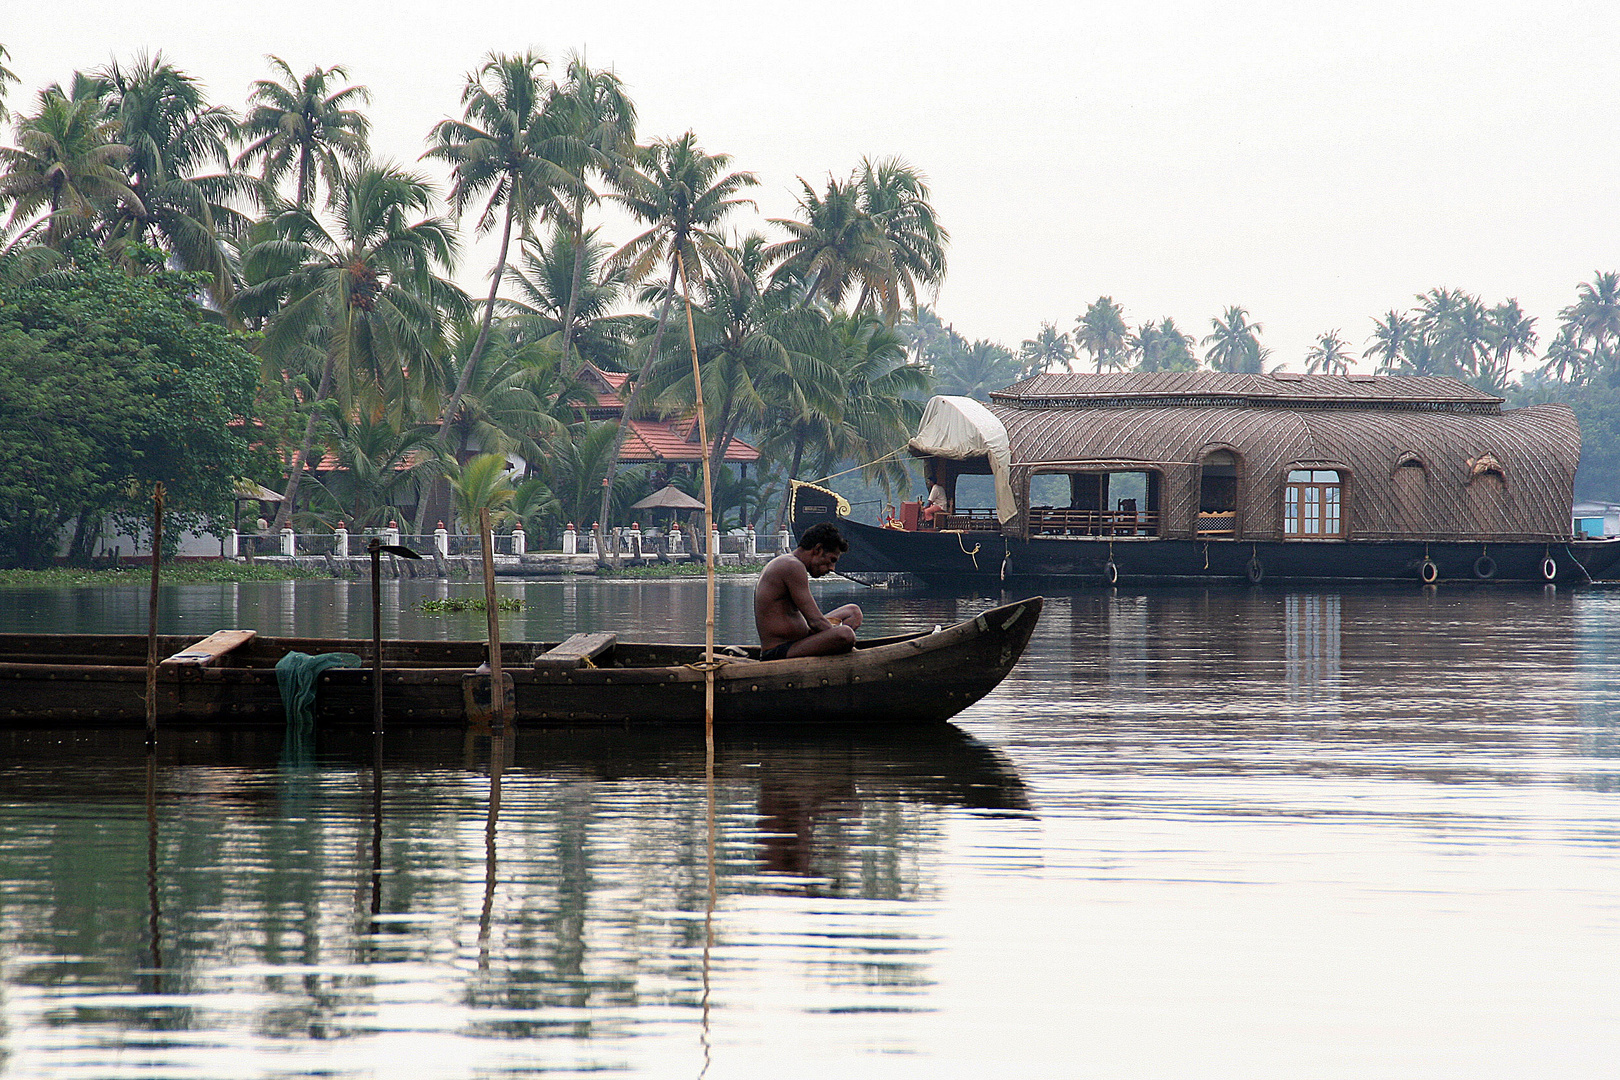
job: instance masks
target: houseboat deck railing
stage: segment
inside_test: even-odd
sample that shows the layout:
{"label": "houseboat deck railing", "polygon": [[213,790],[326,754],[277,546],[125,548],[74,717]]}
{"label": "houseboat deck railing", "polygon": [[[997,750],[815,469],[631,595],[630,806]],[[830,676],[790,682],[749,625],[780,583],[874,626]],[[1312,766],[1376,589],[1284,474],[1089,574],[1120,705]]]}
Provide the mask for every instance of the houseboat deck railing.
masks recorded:
{"label": "houseboat deck railing", "polygon": [[1225,511],[1221,512],[1199,512],[1196,531],[1198,536],[1231,536],[1236,534],[1236,521],[1237,515],[1235,511]]}
{"label": "houseboat deck railing", "polygon": [[1158,534],[1159,514],[1154,511],[1103,511],[1062,508],[1032,507],[1029,512],[1029,531],[1032,536],[1091,536],[1124,537],[1154,536]]}
{"label": "houseboat deck railing", "polygon": [[1001,528],[994,509],[988,508],[970,508],[956,511],[942,518],[941,529],[971,532],[1000,532]]}

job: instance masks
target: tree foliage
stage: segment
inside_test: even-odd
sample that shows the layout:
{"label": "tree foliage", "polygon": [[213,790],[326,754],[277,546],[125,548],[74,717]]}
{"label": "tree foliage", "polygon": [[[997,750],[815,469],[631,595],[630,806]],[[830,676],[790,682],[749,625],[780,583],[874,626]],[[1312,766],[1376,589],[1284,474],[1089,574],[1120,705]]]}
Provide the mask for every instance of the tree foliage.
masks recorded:
{"label": "tree foliage", "polygon": [[79,245],[69,267],[18,287],[0,289],[0,564],[38,566],[53,558],[61,530],[76,518],[84,526],[102,517],[142,519],[155,483],[162,482],[177,525],[204,527],[229,513],[233,478],[243,472],[249,448],[238,421],[250,413],[258,364],[240,343],[208,319],[191,298],[205,277],[154,269],[133,277],[111,266],[91,245]]}

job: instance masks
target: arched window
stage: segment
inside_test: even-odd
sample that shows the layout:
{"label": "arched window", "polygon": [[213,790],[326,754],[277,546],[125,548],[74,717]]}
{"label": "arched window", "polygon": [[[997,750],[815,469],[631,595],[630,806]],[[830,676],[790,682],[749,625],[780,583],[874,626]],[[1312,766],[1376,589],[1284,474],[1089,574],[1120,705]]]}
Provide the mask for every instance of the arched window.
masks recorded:
{"label": "arched window", "polygon": [[1201,536],[1234,536],[1237,530],[1237,508],[1238,460],[1230,450],[1218,449],[1206,454],[1201,461],[1197,533]]}
{"label": "arched window", "polygon": [[1284,536],[1292,538],[1321,538],[1343,536],[1342,487],[1340,472],[1327,469],[1297,469],[1289,472],[1284,489]]}

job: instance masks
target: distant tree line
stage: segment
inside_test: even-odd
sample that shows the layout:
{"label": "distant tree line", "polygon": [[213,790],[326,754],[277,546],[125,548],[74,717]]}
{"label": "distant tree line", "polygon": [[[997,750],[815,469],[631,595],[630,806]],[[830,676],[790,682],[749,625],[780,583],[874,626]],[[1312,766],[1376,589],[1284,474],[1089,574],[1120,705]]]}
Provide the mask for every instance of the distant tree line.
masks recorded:
{"label": "distant tree line", "polygon": [[[617,77],[574,56],[556,63],[534,52],[491,54],[466,77],[455,113],[427,128],[425,156],[449,168],[448,191],[372,148],[368,90],[338,65],[299,72],[275,56],[239,110],[209,99],[203,85],[160,53],[77,73],[18,104],[0,47],[0,120],[12,121],[12,140],[0,145],[0,281],[5,303],[79,319],[54,292],[72,281],[74,303],[96,308],[85,288],[134,303],[128,288],[151,287],[138,302],[177,320],[172,304],[191,304],[195,333],[208,335],[206,363],[178,329],[165,340],[127,338],[98,358],[59,364],[52,392],[66,401],[103,400],[106,380],[134,381],[149,360],[216,390],[218,406],[192,415],[186,437],[131,469],[99,459],[96,484],[71,491],[48,469],[10,470],[0,491],[0,529],[18,526],[0,562],[49,558],[51,522],[93,532],[125,506],[131,483],[164,480],[197,521],[228,519],[229,485],[184,482],[183,444],[208,450],[216,476],[252,478],[285,494],[275,527],[368,529],[393,519],[423,532],[444,518],[467,528],[481,508],[541,535],[567,522],[628,523],[628,505],[661,482],[697,487],[692,467],[618,467],[626,426],[593,416],[588,367],[626,373],[629,416],[691,419],[696,406],[689,339],[695,336],[722,523],[783,510],[787,481],[871,462],[865,477],[883,486],[907,481],[892,453],[913,429],[932,384],[928,367],[909,353],[900,326],[945,279],[949,241],[922,173],[900,158],[863,158],[850,174],[802,184],[795,215],[736,227],[757,179],[690,133],[644,139],[634,104]],[[0,382],[0,428],[41,454],[124,456],[131,433],[67,447],[64,433],[19,420],[42,400],[15,380]],[[497,236],[486,292],[469,296],[455,282],[468,231]],[[759,446],[762,466],[746,481],[722,466],[726,448],[740,438]],[[606,237],[602,207],[614,206],[635,224],[631,236]],[[246,358],[253,373],[248,396],[215,365]],[[75,558],[93,550],[94,536],[74,537]]]}

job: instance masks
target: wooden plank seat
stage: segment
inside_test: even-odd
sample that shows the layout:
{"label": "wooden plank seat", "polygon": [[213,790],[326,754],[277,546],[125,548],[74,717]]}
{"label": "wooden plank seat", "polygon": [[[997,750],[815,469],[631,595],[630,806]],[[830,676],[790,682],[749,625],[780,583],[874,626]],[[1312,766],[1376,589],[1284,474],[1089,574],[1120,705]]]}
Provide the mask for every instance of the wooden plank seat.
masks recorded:
{"label": "wooden plank seat", "polygon": [[245,644],[256,636],[256,630],[229,629],[217,631],[182,650],[173,654],[161,661],[161,665],[181,667],[188,666],[201,667],[210,665],[220,658]]}
{"label": "wooden plank seat", "polygon": [[617,644],[617,633],[576,633],[558,645],[536,656],[533,662],[534,670],[551,671],[575,669],[585,667],[606,666],[598,662],[606,657]]}

